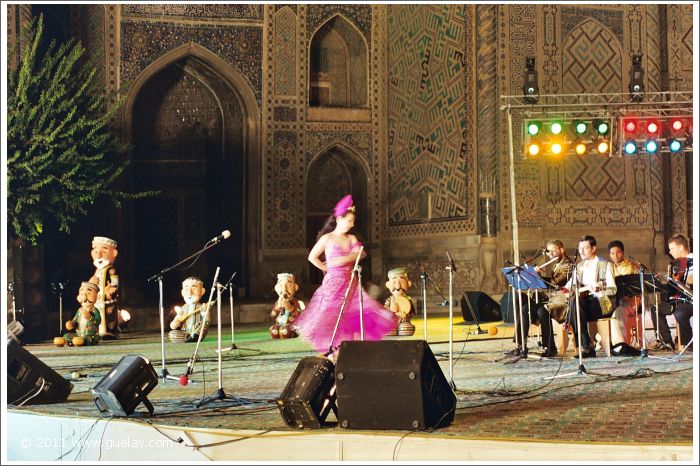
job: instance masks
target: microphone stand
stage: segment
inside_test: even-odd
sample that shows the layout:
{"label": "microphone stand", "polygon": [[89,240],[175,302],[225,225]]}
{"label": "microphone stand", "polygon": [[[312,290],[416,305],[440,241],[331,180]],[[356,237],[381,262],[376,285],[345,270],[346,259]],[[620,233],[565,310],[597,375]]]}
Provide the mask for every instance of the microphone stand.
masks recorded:
{"label": "microphone stand", "polygon": [[[590,377],[593,375],[610,375],[600,373],[588,372],[585,367],[582,360],[583,359],[582,336],[581,317],[579,283],[579,277],[577,267],[578,256],[579,254],[577,249],[573,264],[572,287],[574,291],[575,301],[576,319],[578,331],[577,333],[578,351],[579,366],[577,371],[543,378],[544,380],[548,380],[582,375]],[[586,321],[586,327],[585,331],[588,331],[588,325]]]}
{"label": "microphone stand", "polygon": [[[226,284],[223,285],[215,281],[215,285],[217,288],[217,342],[218,364],[217,368],[218,376],[218,387],[214,394],[200,401],[196,406],[198,408],[213,401],[219,401],[228,399],[232,399],[225,392],[223,386],[222,357],[222,350],[221,346],[222,340],[221,304],[222,292],[227,288],[232,289],[232,281],[237,272],[233,274]],[[204,332],[200,332],[200,340],[203,333]],[[230,302],[232,305],[232,297]]]}
{"label": "microphone stand", "polygon": [[[488,333],[480,327],[480,322],[466,293],[459,277],[457,279],[464,298],[467,306],[470,311],[471,315],[476,323],[477,329],[471,334],[475,335]],[[454,262],[448,251],[447,254],[450,268],[450,272],[456,272],[456,268]],[[452,317],[452,294],[452,290],[450,290],[450,317]],[[450,273],[450,281],[452,277]]]}
{"label": "microphone stand", "polygon": [[426,280],[428,279],[428,275],[425,271],[420,263],[418,264],[421,269],[420,277],[421,279],[421,292],[422,302],[423,320],[424,340],[428,343],[427,322],[427,293]]}
{"label": "microphone stand", "polygon": [[[355,275],[354,271],[355,272],[358,266],[364,247],[365,246],[361,246],[358,252],[354,267],[351,272],[350,280],[344,296],[332,335],[330,340],[328,352],[323,355],[325,356],[329,356],[334,353],[337,348],[333,348],[333,344],[336,336],[340,321],[342,317],[349,293],[352,287]],[[361,338],[365,339],[364,338],[364,331],[362,327],[362,311],[360,312],[361,326]],[[360,303],[362,298],[360,296]],[[361,289],[358,291],[361,293]]]}
{"label": "microphone stand", "polygon": [[445,270],[448,270],[449,282],[449,336],[448,367],[448,376],[450,385],[453,391],[457,389],[453,378],[453,276],[454,266],[448,251],[448,264]]}
{"label": "microphone stand", "polygon": [[164,381],[169,379],[172,380],[178,380],[180,378],[170,375],[166,366],[165,345],[165,324],[164,317],[163,294],[163,276],[168,272],[176,268],[195,257],[199,256],[209,249],[218,244],[221,241],[218,236],[216,239],[208,241],[203,248],[173,265],[165,268],[147,279],[147,282],[158,281],[159,297],[159,310],[161,337],[161,358],[162,364],[161,373],[161,377]]}
{"label": "microphone stand", "polygon": [[[217,281],[220,269],[220,267],[217,267],[214,278],[208,301],[206,305],[206,314],[202,321],[202,326],[199,331],[197,343],[191,359],[188,361],[186,369],[185,376],[189,376],[192,372],[198,350],[204,335],[204,327],[208,320],[209,313],[214,291],[214,287],[218,287],[218,281]],[[220,311],[220,299],[217,299],[217,304]],[[218,324],[220,330],[220,318]],[[219,343],[220,345],[220,338]]]}

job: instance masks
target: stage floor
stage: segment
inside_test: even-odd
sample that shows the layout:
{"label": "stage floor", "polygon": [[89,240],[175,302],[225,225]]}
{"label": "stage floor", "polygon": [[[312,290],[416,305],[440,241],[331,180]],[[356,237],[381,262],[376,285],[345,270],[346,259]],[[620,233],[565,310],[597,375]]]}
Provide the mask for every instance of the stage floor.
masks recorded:
{"label": "stage floor", "polygon": [[[571,351],[565,358],[512,360],[503,358],[506,351],[512,349],[512,327],[498,322],[481,324],[482,329],[499,328],[497,335],[473,335],[474,326],[465,325],[461,318],[454,320],[453,375],[458,402],[454,422],[447,427],[428,432],[394,431],[395,435],[437,439],[456,438],[485,441],[540,442],[677,447],[686,457],[693,444],[693,352],[671,359],[675,354],[650,352],[650,357],[607,357],[599,350],[597,358],[583,359],[586,374],[579,373],[579,361]],[[175,381],[161,381],[148,396],[156,411],[150,418],[141,405],[130,419],[135,422],[195,429],[228,429],[291,433],[297,431],[286,426],[274,401],[280,394],[300,360],[315,353],[300,339],[271,340],[266,327],[245,325],[236,327],[235,342],[239,349],[222,353],[222,376],[224,391],[230,398],[195,407],[203,398],[214,394],[217,388],[216,326],[199,348],[199,359],[186,387]],[[157,373],[162,373],[160,333],[124,333],[118,341],[102,342],[97,347],[57,348],[50,344],[26,345],[26,349],[67,379],[77,370],[84,376],[73,380],[74,389],[65,403],[7,408],[11,415],[33,414],[78,417],[83,420],[110,419],[98,411],[93,402],[90,390],[124,354],[140,354],[151,360]],[[448,378],[448,319],[444,317],[428,318],[428,341],[444,373]],[[176,376],[183,373],[196,345],[165,343],[167,370]],[[332,425],[308,433],[319,434],[351,435],[361,433]],[[28,452],[12,444],[13,438],[8,438],[8,452],[15,452],[15,459],[27,459]],[[411,337],[388,337],[392,339],[423,339],[423,322],[415,318],[416,334]],[[231,348],[231,330],[224,327],[222,348]],[[551,380],[545,378],[564,374],[572,375]],[[537,345],[535,339],[530,338],[530,347]],[[540,352],[536,347],[530,353]]]}

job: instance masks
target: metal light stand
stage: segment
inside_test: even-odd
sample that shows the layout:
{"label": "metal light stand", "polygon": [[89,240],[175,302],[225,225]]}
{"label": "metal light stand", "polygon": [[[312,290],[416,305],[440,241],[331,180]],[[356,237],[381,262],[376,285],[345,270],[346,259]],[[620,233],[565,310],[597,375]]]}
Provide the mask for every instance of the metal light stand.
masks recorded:
{"label": "metal light stand", "polygon": [[448,367],[448,376],[450,385],[453,390],[456,390],[456,386],[453,377],[453,268],[452,261],[450,260],[447,267],[449,279],[449,320],[448,324],[449,328],[449,336]]}
{"label": "metal light stand", "polygon": [[234,272],[233,274],[227,282],[222,289],[222,293],[227,287],[229,291],[230,321],[231,327],[231,346],[220,350],[222,352],[230,351],[234,351],[234,358],[236,351],[248,351],[255,352],[259,354],[262,351],[258,349],[246,348],[242,348],[238,347],[235,343],[235,325],[234,320],[233,297],[233,289],[234,287],[232,281],[235,276],[236,276],[237,272]]}
{"label": "metal light stand", "polygon": [[[329,344],[329,348],[328,352],[323,355],[328,356],[334,353],[337,348],[333,348],[333,344],[336,336],[340,321],[342,317],[349,293],[353,283],[355,275],[355,270],[357,267],[361,257],[364,247],[365,246],[361,246],[358,253],[351,275],[349,283],[344,296],[332,335]],[[361,329],[361,334],[363,334],[363,329]]]}
{"label": "metal light stand", "polygon": [[159,292],[159,312],[161,336],[161,377],[164,381],[169,379],[179,381],[178,377],[170,375],[166,366],[165,345],[165,323],[163,299],[163,275],[190,260],[202,254],[207,250],[218,244],[224,239],[223,235],[207,242],[203,248],[173,265],[165,268],[146,280],[149,282],[157,280]]}

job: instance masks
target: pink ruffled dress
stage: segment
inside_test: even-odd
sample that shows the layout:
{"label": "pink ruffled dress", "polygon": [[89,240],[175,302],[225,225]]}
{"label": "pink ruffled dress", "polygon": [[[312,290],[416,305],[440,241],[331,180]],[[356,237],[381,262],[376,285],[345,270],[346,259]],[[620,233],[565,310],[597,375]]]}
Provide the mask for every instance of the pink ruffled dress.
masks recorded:
{"label": "pink ruffled dress", "polygon": [[[296,322],[300,329],[300,336],[311,344],[316,351],[325,353],[329,349],[333,333],[347,288],[349,284],[354,264],[348,263],[340,266],[329,267],[320,287],[316,291]],[[382,304],[372,299],[362,288],[364,334],[365,340],[380,340],[396,327],[397,321],[394,314],[384,308]],[[343,340],[360,340],[360,312],[357,289],[357,276],[353,280],[333,344],[333,348],[338,348]],[[359,248],[360,243],[353,244],[347,249],[330,242],[325,249],[326,260],[336,257],[347,255],[354,249]]]}

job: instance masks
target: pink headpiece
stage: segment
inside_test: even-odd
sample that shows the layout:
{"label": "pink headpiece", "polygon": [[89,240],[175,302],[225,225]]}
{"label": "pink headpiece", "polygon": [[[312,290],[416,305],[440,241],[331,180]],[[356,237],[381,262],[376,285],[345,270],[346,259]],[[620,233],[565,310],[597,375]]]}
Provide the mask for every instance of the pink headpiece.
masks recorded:
{"label": "pink headpiece", "polygon": [[334,214],[336,217],[340,217],[344,215],[349,211],[355,213],[355,206],[353,205],[353,201],[352,197],[349,193],[339,201],[334,208]]}

